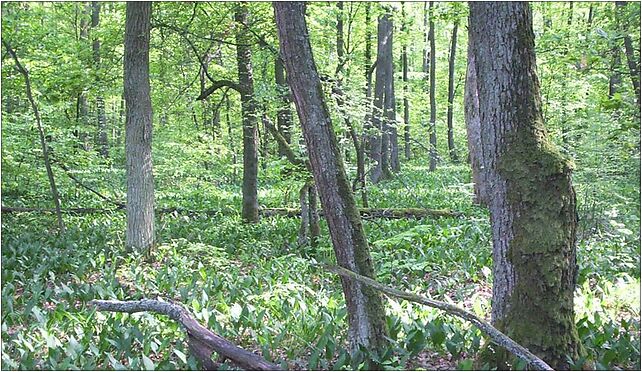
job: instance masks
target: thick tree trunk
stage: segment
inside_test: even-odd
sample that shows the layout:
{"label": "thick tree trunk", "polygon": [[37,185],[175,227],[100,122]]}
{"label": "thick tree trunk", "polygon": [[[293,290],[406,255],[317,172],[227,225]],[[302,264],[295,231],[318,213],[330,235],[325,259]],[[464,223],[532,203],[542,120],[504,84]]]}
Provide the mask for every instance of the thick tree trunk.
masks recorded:
{"label": "thick tree trunk", "polygon": [[[274,6],[282,54],[306,142],[315,183],[318,189],[328,225],[338,264],[362,275],[370,277],[374,276],[368,245],[356,204],[344,169],[328,109],[324,101],[322,88],[313,57],[304,16],[306,4],[298,2],[274,2]],[[341,278],[348,310],[349,338],[352,349],[356,350],[361,346],[367,349],[377,351],[386,344],[383,304],[379,295],[371,289],[355,281]],[[370,367],[376,367],[376,363],[371,363]]]}
{"label": "thick tree trunk", "polygon": [[149,54],[151,2],[128,2],[126,8],[124,71],[124,93],[126,104],[126,156],[127,188],[127,215],[126,248],[148,253],[154,243],[154,185],[152,169],[152,107],[150,93],[149,66]]}
{"label": "thick tree trunk", "polygon": [[[507,3],[470,3],[469,38],[475,60],[481,123],[493,123],[482,127],[481,140],[483,152],[482,164],[488,173],[487,185],[493,190],[489,201],[493,242],[493,278],[492,322],[507,335],[539,356],[556,369],[569,369],[567,357],[577,361],[581,348],[574,320],[573,296],[577,271],[575,240],[577,218],[574,192],[571,181],[571,167],[548,139],[542,118],[539,85],[537,80],[531,10],[528,3],[511,2]],[[499,362],[505,360],[499,352]]]}
{"label": "thick tree trunk", "polygon": [[240,3],[236,6],[235,15],[235,20],[237,24],[236,42],[239,83],[242,87],[241,97],[243,124],[243,183],[242,192],[243,196],[242,207],[242,217],[245,222],[252,223],[259,222],[257,189],[258,165],[257,143],[258,139],[257,126],[257,112],[254,91],[251,51],[249,46],[253,42],[251,37],[241,24],[247,24],[248,10],[246,3]]}
{"label": "thick tree trunk", "polygon": [[435,64],[436,60],[435,49],[435,34],[433,16],[433,2],[429,1],[429,29],[428,36],[430,48],[429,76],[430,82],[430,150],[431,148],[429,170],[433,172],[436,168],[438,155],[437,150],[436,123],[436,99],[435,94],[436,84],[435,80],[436,76]]}
{"label": "thick tree trunk", "polygon": [[448,129],[447,137],[449,153],[450,157],[453,162],[457,162],[458,158],[454,142],[453,121],[453,104],[455,92],[454,86],[455,62],[457,39],[457,33],[459,24],[459,20],[455,20],[453,28],[450,53],[449,58],[449,70],[448,93],[447,123],[447,131]]}
{"label": "thick tree trunk", "polygon": [[[97,118],[98,128],[98,133],[97,140],[100,154],[104,157],[109,157],[109,148],[104,98],[100,92],[96,99]],[[91,26],[92,32],[96,32],[100,19],[100,2],[96,1],[92,1]],[[101,69],[100,40],[96,37],[93,38],[92,46],[94,62],[94,69],[99,70]],[[102,82],[97,80],[98,89],[99,93],[102,89]]]}
{"label": "thick tree trunk", "polygon": [[23,75],[25,82],[26,95],[31,105],[36,121],[41,147],[43,154],[43,158],[49,182],[50,189],[55,208],[59,230],[60,234],[65,232],[65,226],[62,217],[60,199],[49,157],[50,153],[43,127],[39,110],[35,100],[33,96],[30,77],[28,70],[21,64],[15,52],[7,41],[3,39],[3,43],[8,52],[14,60],[17,70]]}
{"label": "thick tree trunk", "polygon": [[[279,107],[277,113],[277,129],[289,145],[291,143],[292,119],[292,112],[290,108],[290,92],[287,83],[283,63],[279,55],[275,60],[275,77],[278,93],[279,100],[278,101]],[[279,154],[281,157],[285,156],[285,150],[280,143],[279,146]]]}
{"label": "thick tree trunk", "polygon": [[[407,46],[407,42],[404,42],[402,49],[402,70],[403,88],[404,96],[403,100],[404,120],[404,152],[406,160],[411,159],[410,134],[410,125],[409,102],[408,97],[409,93],[408,80],[408,65]],[[404,4],[402,1],[402,23],[401,32],[405,34],[406,38],[408,38],[408,31],[406,25],[406,18],[405,13]]]}
{"label": "thick tree trunk", "polygon": [[475,67],[475,57],[472,50],[472,46],[469,41],[467,68],[464,97],[465,103],[465,117],[467,132],[467,140],[469,153],[469,157],[472,170],[472,177],[474,192],[474,203],[488,206],[487,183],[485,180],[485,170],[482,166],[482,153],[481,138],[482,134],[481,129],[477,80],[477,75]]}

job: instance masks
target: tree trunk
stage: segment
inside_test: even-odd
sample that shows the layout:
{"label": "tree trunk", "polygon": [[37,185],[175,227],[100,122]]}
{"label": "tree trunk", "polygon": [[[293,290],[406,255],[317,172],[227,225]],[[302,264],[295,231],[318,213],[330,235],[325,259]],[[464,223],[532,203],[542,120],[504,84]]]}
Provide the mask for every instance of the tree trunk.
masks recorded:
{"label": "tree trunk", "polygon": [[25,82],[26,95],[31,105],[36,121],[41,147],[43,154],[43,158],[49,182],[51,193],[55,208],[59,231],[61,233],[65,233],[65,226],[62,217],[60,199],[49,157],[50,153],[43,127],[39,110],[35,100],[33,96],[32,91],[30,76],[28,71],[20,62],[17,55],[7,40],[3,40],[3,44],[13,59],[19,72],[23,75]]}
{"label": "tree trunk", "polygon": [[[99,78],[96,84],[99,92],[96,99],[98,130],[98,138],[99,153],[105,158],[109,156],[109,148],[106,119],[104,98],[100,92],[102,91],[102,83]],[[99,72],[101,67],[100,44],[101,46],[100,40],[96,37],[93,38],[92,46],[94,62],[94,69]],[[96,32],[100,19],[100,2],[96,1],[92,1],[91,27],[92,32]]]}
{"label": "tree trunk", "polygon": [[[282,54],[306,142],[315,183],[317,185],[330,233],[338,264],[362,275],[370,277],[374,276],[367,240],[361,222],[358,210],[351,191],[332,126],[329,112],[323,98],[323,92],[313,57],[304,16],[306,4],[298,2],[273,2]],[[386,344],[383,304],[378,293],[355,281],[341,278],[348,311],[349,338],[352,349],[357,350],[360,346],[376,352]],[[373,368],[378,365],[374,362],[367,367]]]}
{"label": "tree trunk", "polygon": [[[513,2],[501,3],[474,3],[470,4],[469,37],[475,62],[481,123],[492,123],[481,128],[482,164],[488,173],[487,185],[493,190],[489,201],[493,242],[493,277],[492,322],[507,335],[539,356],[556,369],[569,369],[567,356],[574,360],[578,359],[581,347],[575,325],[573,299],[577,270],[575,240],[577,218],[574,192],[571,181],[571,167],[548,139],[542,118],[539,85],[537,80],[531,10],[528,3]],[[501,352],[496,355],[499,369],[505,368],[506,359]]]}
{"label": "tree trunk", "polygon": [[[622,30],[623,34],[625,53],[632,83],[633,89],[635,93],[637,106],[640,106],[641,101],[640,82],[640,68],[638,62],[639,59],[635,56],[631,38],[625,26]],[[619,18],[623,16],[622,12],[624,11],[628,3],[624,1],[616,1],[617,10],[617,17]]]}
{"label": "tree trunk", "polygon": [[124,70],[124,93],[126,104],[126,144],[127,198],[127,217],[126,248],[147,253],[154,245],[154,185],[152,169],[152,107],[150,93],[149,66],[149,53],[151,2],[128,2],[126,6]]}
{"label": "tree trunk", "polygon": [[[408,97],[409,93],[408,84],[408,66],[407,45],[407,41],[405,41],[402,47],[402,70],[403,88],[404,96],[403,100],[404,120],[404,152],[406,160],[411,159],[410,134],[410,126],[409,103]],[[404,4],[402,1],[402,23],[401,32],[406,34],[405,35],[407,39],[409,37],[408,30],[406,26],[406,18]]]}
{"label": "tree trunk", "polygon": [[247,24],[248,14],[247,3],[239,3],[235,10],[235,20],[237,24],[236,43],[239,83],[242,87],[241,96],[243,127],[243,181],[242,192],[243,196],[242,207],[242,217],[245,222],[250,223],[259,222],[257,189],[258,165],[257,143],[258,139],[257,129],[258,125],[256,103],[254,99],[254,88],[250,46],[252,42],[252,38],[242,25]]}
{"label": "tree trunk", "polygon": [[[277,113],[277,129],[289,145],[291,142],[292,120],[292,112],[290,108],[290,93],[289,88],[287,85],[283,63],[279,55],[275,60],[275,77],[278,93],[279,101],[278,99],[279,107]],[[279,146],[279,154],[281,157],[285,156],[285,150],[280,143]]]}
{"label": "tree trunk", "polygon": [[472,50],[472,46],[469,41],[468,50],[468,56],[464,98],[465,102],[465,117],[467,132],[467,140],[469,153],[469,157],[472,170],[472,178],[474,190],[474,203],[487,206],[489,198],[486,191],[487,183],[485,180],[485,170],[481,165],[483,150],[481,144],[481,124],[480,120],[477,75],[475,67],[475,57]]}
{"label": "tree trunk", "polygon": [[452,161],[457,163],[458,159],[454,141],[453,124],[453,104],[455,92],[454,85],[455,62],[457,39],[457,33],[459,24],[459,20],[455,20],[453,28],[450,53],[449,58],[449,70],[448,93],[447,123],[447,128],[448,132],[447,135],[449,154]]}
{"label": "tree trunk", "polygon": [[[88,133],[85,131],[88,124],[88,110],[87,95],[84,89],[78,94],[78,109],[77,122],[78,128],[76,132],[80,143],[80,147],[89,152],[90,145],[88,139]],[[88,20],[90,12],[90,4],[81,3],[83,7],[81,15],[80,24],[79,39],[84,46],[88,38],[88,30],[89,24]]]}
{"label": "tree trunk", "polygon": [[378,29],[377,64],[375,81],[374,104],[372,118],[372,125],[375,132],[370,137],[370,158],[376,162],[371,172],[371,182],[376,183],[383,179],[390,178],[391,174],[389,166],[389,131],[387,122],[388,108],[390,101],[389,86],[391,77],[389,76],[392,64],[392,56],[387,53],[391,51],[392,35],[392,23],[389,14],[384,14],[379,18]]}
{"label": "tree trunk", "polygon": [[430,84],[430,150],[431,148],[429,170],[433,171],[436,169],[438,152],[437,154],[436,122],[436,108],[435,85],[436,85],[435,78],[435,63],[436,59],[435,52],[435,34],[433,16],[433,2],[429,1],[429,31],[428,36],[430,47],[430,60],[429,64]]}
{"label": "tree trunk", "polygon": [[613,98],[618,89],[621,84],[621,76],[619,71],[619,67],[621,64],[620,47],[616,45],[611,49],[612,61],[610,70],[609,85],[608,97]]}

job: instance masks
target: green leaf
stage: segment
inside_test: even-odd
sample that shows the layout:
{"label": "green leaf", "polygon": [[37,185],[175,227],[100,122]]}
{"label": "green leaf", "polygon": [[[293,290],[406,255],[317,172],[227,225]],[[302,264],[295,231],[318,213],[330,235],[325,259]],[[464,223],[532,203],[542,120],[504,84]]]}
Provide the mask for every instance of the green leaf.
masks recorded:
{"label": "green leaf", "polygon": [[142,355],[142,359],[144,366],[146,370],[155,370],[155,366],[152,360],[146,356],[144,355]]}

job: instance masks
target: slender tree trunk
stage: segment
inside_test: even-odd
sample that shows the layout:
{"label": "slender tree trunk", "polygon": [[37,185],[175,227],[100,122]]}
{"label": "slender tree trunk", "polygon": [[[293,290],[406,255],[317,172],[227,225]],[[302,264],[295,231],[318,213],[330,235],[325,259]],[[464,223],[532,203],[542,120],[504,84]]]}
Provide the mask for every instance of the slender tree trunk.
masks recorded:
{"label": "slender tree trunk", "polygon": [[[101,93],[102,89],[102,82],[100,80],[96,82],[99,93],[96,99],[97,116],[98,126],[98,139],[99,153],[104,157],[109,157],[109,147],[104,99]],[[100,48],[101,44],[99,38],[95,37],[93,39],[92,46],[94,62],[94,69],[99,71],[101,68],[101,61]],[[98,27],[100,19],[100,2],[96,1],[92,1],[92,5],[91,26],[92,32],[96,31]]]}
{"label": "slender tree trunk", "polygon": [[429,170],[432,171],[436,170],[438,152],[437,151],[436,124],[436,101],[435,92],[436,84],[435,79],[436,75],[435,64],[436,60],[435,51],[435,34],[433,16],[433,8],[434,4],[431,0],[429,3],[429,31],[428,36],[430,47],[430,60],[429,64],[430,76],[430,150],[430,161]]}
{"label": "slender tree trunk", "polygon": [[384,14],[379,18],[378,29],[377,64],[375,82],[374,105],[372,117],[373,128],[377,132],[370,136],[370,156],[376,163],[371,173],[371,182],[376,183],[383,179],[390,178],[391,174],[389,164],[389,130],[386,118],[388,114],[388,106],[391,102],[390,99],[386,100],[387,95],[389,98],[390,71],[392,64],[392,57],[387,53],[391,50],[392,36],[392,24],[389,14]]}
{"label": "slender tree trunk", "polygon": [[226,121],[229,146],[232,158],[232,182],[236,184],[236,178],[237,172],[236,170],[237,158],[234,138],[232,134],[232,123],[230,117],[230,104],[229,97],[230,96],[226,95],[225,100],[225,108],[226,106],[225,115]]}
{"label": "slender tree trunk", "polygon": [[126,155],[127,187],[127,217],[126,248],[148,253],[154,244],[154,185],[152,167],[152,107],[150,93],[149,66],[149,55],[151,2],[128,2],[126,7],[124,68],[124,95],[126,103]]}
{"label": "slender tree trunk", "polygon": [[487,184],[485,174],[485,170],[482,166],[483,150],[481,141],[482,135],[479,108],[477,77],[475,66],[475,57],[472,50],[472,46],[469,41],[468,50],[468,56],[464,98],[465,102],[465,117],[467,132],[467,140],[469,153],[469,157],[472,170],[472,178],[474,190],[473,203],[487,206],[489,198],[486,190]]}
{"label": "slender tree trunk", "polygon": [[453,104],[455,92],[454,86],[455,62],[457,39],[457,33],[459,24],[459,20],[455,20],[453,28],[451,43],[451,48],[449,58],[449,71],[448,94],[447,123],[448,134],[447,135],[449,154],[452,161],[457,163],[458,159],[454,141],[453,124]]}
{"label": "slender tree trunk", "polygon": [[[571,167],[548,139],[542,118],[539,85],[536,72],[534,37],[531,11],[527,2],[490,3],[470,3],[469,38],[475,60],[481,123],[493,123],[481,126],[481,140],[483,151],[482,164],[487,170],[487,182],[493,191],[489,196],[493,242],[493,277],[492,322],[501,331],[543,359],[555,369],[569,369],[567,357],[578,360],[581,347],[575,325],[573,299],[577,271],[575,237],[577,218],[574,192],[571,181]],[[498,369],[506,368],[504,354],[497,352]]]}
{"label": "slender tree trunk", "polygon": [[236,35],[239,83],[243,88],[241,95],[243,126],[243,183],[242,192],[243,196],[242,207],[242,217],[246,223],[257,223],[259,219],[257,187],[258,170],[257,135],[257,112],[254,91],[251,48],[252,38],[242,25],[247,24],[248,14],[247,3],[239,3],[236,7],[235,18],[238,28]]}
{"label": "slender tree trunk", "polygon": [[20,62],[17,55],[7,40],[3,40],[3,43],[7,51],[13,59],[19,72],[23,75],[25,82],[26,95],[31,105],[36,121],[43,157],[48,178],[52,197],[54,204],[58,225],[59,233],[65,233],[65,226],[62,218],[60,198],[56,184],[54,174],[51,166],[51,162],[49,157],[50,151],[46,139],[39,110],[35,100],[33,96],[32,91],[30,76],[28,71]]}
{"label": "slender tree trunk", "polygon": [[318,208],[317,203],[318,199],[318,195],[316,187],[313,181],[310,181],[308,188],[309,220],[310,238],[310,242],[312,247],[317,247],[319,242],[320,234],[320,229]]}
{"label": "slender tree trunk", "polygon": [[[85,129],[88,125],[88,108],[87,95],[84,89],[78,95],[78,128],[77,132],[81,147],[86,151],[89,151],[90,147],[88,138],[88,134]],[[83,45],[88,41],[88,30],[89,24],[88,20],[90,13],[91,4],[87,3],[81,3],[83,7],[82,14],[81,12],[79,39]]]}
{"label": "slender tree trunk", "polygon": [[[317,185],[336,255],[338,264],[369,277],[374,276],[368,245],[361,221],[345,171],[332,125],[328,109],[324,101],[322,88],[313,57],[304,16],[306,4],[298,2],[275,2],[274,5],[281,50],[306,142],[315,183]],[[357,350],[360,346],[375,352],[381,349],[386,343],[383,305],[379,294],[355,281],[341,278],[348,310],[349,338],[353,350]],[[373,362],[366,367],[373,368],[377,367],[377,363]]]}
{"label": "slender tree trunk", "polygon": [[[292,119],[292,112],[290,108],[290,94],[285,75],[285,70],[280,55],[275,60],[275,78],[277,86],[279,101],[278,99],[279,107],[277,114],[277,128],[289,145],[291,143]],[[285,150],[281,144],[279,144],[279,154],[281,157],[285,156]]]}
{"label": "slender tree trunk", "polygon": [[[631,38],[626,27],[622,27],[623,37],[625,49],[625,53],[632,83],[633,89],[635,93],[637,106],[640,106],[641,101],[640,82],[640,67],[638,61],[639,59],[635,56]],[[617,17],[619,18],[623,16],[623,12],[627,6],[627,2],[623,1],[616,1],[617,10]]]}
{"label": "slender tree trunk", "polygon": [[619,71],[619,67],[621,64],[620,47],[616,45],[611,49],[612,61],[611,67],[610,69],[611,71],[609,79],[609,86],[608,97],[613,98],[618,89],[621,84],[621,76]]}
{"label": "slender tree trunk", "polygon": [[[404,152],[406,160],[411,159],[410,134],[410,125],[409,102],[408,97],[409,93],[408,80],[408,66],[407,45],[407,41],[404,41],[402,48],[402,70],[403,88],[404,96],[403,100],[404,120]],[[404,6],[404,2],[402,2],[402,23],[401,32],[405,34],[407,39],[409,35],[406,25],[406,18]]]}
{"label": "slender tree trunk", "polygon": [[363,207],[368,207],[367,190],[367,181],[365,168],[366,166],[366,152],[370,152],[367,132],[372,129],[372,119],[371,115],[372,109],[372,71],[371,67],[372,53],[371,13],[371,3],[367,1],[365,11],[365,49],[364,54],[366,86],[365,91],[366,112],[364,120],[363,132],[361,138],[359,150],[361,162],[358,162],[357,177],[359,179],[361,192],[362,204]]}

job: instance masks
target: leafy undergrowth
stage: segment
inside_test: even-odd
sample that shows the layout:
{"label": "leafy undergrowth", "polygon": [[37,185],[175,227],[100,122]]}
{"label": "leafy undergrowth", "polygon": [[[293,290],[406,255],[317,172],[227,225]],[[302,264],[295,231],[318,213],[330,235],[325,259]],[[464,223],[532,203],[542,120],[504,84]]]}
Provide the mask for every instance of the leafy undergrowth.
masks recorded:
{"label": "leafy undergrowth", "polygon": [[[473,369],[473,360],[484,341],[478,329],[431,308],[389,298],[385,299],[391,348],[382,355],[373,356],[364,351],[350,356],[346,350],[346,312],[339,280],[313,263],[335,261],[326,226],[322,225],[322,238],[318,248],[302,247],[296,245],[297,218],[269,217],[254,226],[243,225],[237,214],[192,216],[168,213],[157,218],[159,243],[152,263],[122,252],[125,226],[124,212],[65,217],[70,230],[60,238],[53,233],[53,217],[29,213],[2,216],[2,369],[195,369],[199,367],[188,351],[179,325],[160,315],[96,313],[85,305],[90,299],[133,299],[161,297],[181,302],[202,322],[215,332],[290,369],[360,369],[365,357],[377,357],[387,369]],[[468,169],[464,166],[445,166],[430,174],[422,164],[407,164],[401,176],[370,189],[370,206],[446,208],[465,212],[466,217],[416,220],[365,220],[378,280],[387,285],[460,305],[485,318],[489,314],[492,281],[489,220],[485,210],[472,205]],[[624,189],[628,199],[617,205],[579,196],[580,218],[587,220],[578,250],[580,273],[576,301],[578,330],[591,361],[599,369],[640,369],[640,331],[639,210],[630,206],[637,196]],[[238,188],[230,176],[217,183],[201,174],[163,174],[174,165],[160,163],[158,205],[200,209],[229,208],[239,205]],[[285,178],[270,165],[261,184],[261,202],[268,206],[295,206],[299,180]],[[572,361],[579,369],[587,361]]]}

